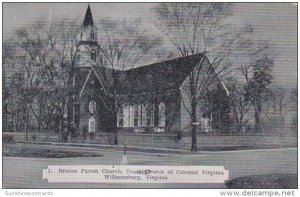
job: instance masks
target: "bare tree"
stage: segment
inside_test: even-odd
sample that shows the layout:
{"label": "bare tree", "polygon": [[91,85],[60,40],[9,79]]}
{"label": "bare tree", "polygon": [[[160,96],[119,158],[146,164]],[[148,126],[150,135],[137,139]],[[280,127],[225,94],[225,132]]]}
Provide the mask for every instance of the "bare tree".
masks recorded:
{"label": "bare tree", "polygon": [[245,128],[249,120],[249,116],[248,118],[247,115],[250,109],[251,109],[251,105],[246,101],[246,97],[245,86],[242,84],[241,84],[234,80],[235,81],[231,81],[231,84],[229,88],[230,90],[230,95],[231,107],[235,118],[237,130],[238,132],[242,132]]}
{"label": "bare tree", "polygon": [[54,22],[48,25],[43,22],[38,21],[27,28],[22,28],[17,31],[16,38],[17,42],[14,47],[15,49],[12,57],[17,58],[16,64],[13,76],[14,80],[10,88],[15,94],[16,98],[19,98],[19,104],[24,112],[24,124],[27,141],[28,137],[27,125],[30,112],[34,115],[37,121],[38,131],[47,130],[56,130],[55,125],[59,125],[59,140],[61,136],[62,115],[65,114],[67,108],[68,90],[69,73],[75,63],[76,52],[75,33],[77,36],[77,30],[74,26],[74,22],[70,21]]}
{"label": "bare tree", "polygon": [[29,33],[25,28],[21,29],[16,32],[16,37],[18,41],[14,56],[18,56],[17,66],[16,71],[14,74],[14,78],[15,80],[12,86],[15,94],[18,98],[20,107],[22,109],[25,134],[25,139],[28,140],[28,124],[30,112],[32,108],[32,105],[36,95],[37,85],[36,81],[37,77],[36,69],[38,66],[36,61],[40,52],[41,48],[41,40],[37,37],[35,37],[38,29],[43,25],[39,23],[32,27],[32,33]]}
{"label": "bare tree", "polygon": [[254,115],[255,121],[255,130],[258,132],[262,132],[263,128],[261,120],[261,116],[263,104],[269,99],[268,94],[270,93],[268,85],[271,83],[272,77],[271,73],[271,69],[273,65],[273,59],[272,59],[266,55],[268,54],[263,54],[260,58],[255,60],[255,62],[250,65],[252,70],[252,75],[250,79],[248,75],[249,74],[247,70],[245,69],[244,68],[243,73],[245,77],[247,82],[246,89],[246,95],[247,99],[251,102],[253,106],[255,111]]}
{"label": "bare tree", "polygon": [[280,118],[280,122],[279,123],[280,127],[282,127],[284,122],[284,112],[285,108],[287,105],[287,103],[285,103],[286,96],[288,93],[285,88],[275,87],[277,88],[272,88],[270,91],[270,101],[273,107],[273,113],[276,114],[278,113]]}
{"label": "bare tree", "polygon": [[[236,38],[243,34],[239,31],[239,34],[229,34],[227,30],[228,26],[224,25],[224,20],[231,15],[230,5],[226,3],[161,3],[155,10],[159,18],[159,27],[165,34],[177,52],[179,56],[184,57],[195,54],[202,53],[203,57],[208,56],[210,50],[214,51],[214,54],[219,54],[210,59],[210,63],[215,67],[205,68],[206,63],[204,57],[196,67],[194,72],[189,75],[189,83],[183,88],[190,98],[190,104],[185,104],[187,110],[190,115],[192,124],[192,140],[191,151],[197,151],[197,131],[195,123],[197,122],[196,108],[211,85],[214,84],[216,78],[230,66],[229,62],[225,63],[229,53],[234,50],[232,43],[234,43]],[[227,46],[231,46],[231,50],[228,50]]]}
{"label": "bare tree", "polygon": [[[20,53],[18,56],[16,44],[13,39],[5,41],[3,44],[2,73],[2,78],[3,82],[2,86],[3,90],[2,92],[3,106],[3,111],[12,113],[14,118],[15,123],[11,129],[17,131],[17,122],[20,126],[24,118],[25,114],[23,115],[24,110],[23,109],[23,105],[22,100],[17,90],[11,87],[19,87],[19,83],[18,78],[20,73],[16,72],[23,57]],[[7,122],[3,124],[7,124]]]}
{"label": "bare tree", "polygon": [[108,95],[109,99],[102,98],[103,96],[99,94],[98,96],[104,104],[107,110],[110,112],[113,137],[113,144],[118,144],[117,133],[117,113],[120,107],[127,98],[130,93],[130,89],[121,95],[118,91],[123,85],[125,83],[130,86],[130,82],[128,81],[127,76],[120,75],[120,71],[138,66],[139,64],[153,48],[157,47],[161,42],[159,38],[147,35],[145,31],[141,27],[141,22],[140,18],[135,20],[131,21],[121,20],[123,21],[101,20],[101,30],[102,30],[100,38],[101,38],[100,42],[101,44],[98,49],[97,63],[99,67],[106,68],[110,70],[104,69],[108,72],[101,73],[104,80],[103,83],[106,84],[109,90]]}

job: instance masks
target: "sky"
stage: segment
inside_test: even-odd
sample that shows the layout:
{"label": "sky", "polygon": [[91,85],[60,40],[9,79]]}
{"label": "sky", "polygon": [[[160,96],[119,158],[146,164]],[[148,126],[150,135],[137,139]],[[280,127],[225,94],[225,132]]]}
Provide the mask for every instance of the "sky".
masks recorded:
{"label": "sky", "polygon": [[[233,15],[227,21],[238,28],[246,24],[252,24],[255,29],[255,37],[259,40],[268,40],[273,45],[276,56],[273,70],[274,84],[286,87],[297,87],[297,3],[233,3]],[[47,22],[51,20],[72,19],[76,19],[81,23],[83,20],[88,3],[3,3],[3,40],[11,38],[16,29],[32,24],[36,20],[43,20]],[[103,18],[109,18],[118,20],[127,19],[141,18],[143,26],[151,32],[157,34],[161,34],[155,23],[157,22],[157,18],[153,12],[153,8],[158,5],[155,3],[90,3],[94,21]]]}

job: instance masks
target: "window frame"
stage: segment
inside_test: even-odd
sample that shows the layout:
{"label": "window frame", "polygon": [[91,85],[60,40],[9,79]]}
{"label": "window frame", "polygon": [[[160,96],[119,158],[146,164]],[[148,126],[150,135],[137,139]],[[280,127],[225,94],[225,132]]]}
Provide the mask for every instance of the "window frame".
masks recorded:
{"label": "window frame", "polygon": [[92,30],[90,33],[90,39],[93,40],[95,39],[95,34]]}
{"label": "window frame", "polygon": [[117,126],[120,127],[124,127],[124,123],[125,113],[125,107],[123,106],[121,106],[118,111],[117,114]]}
{"label": "window frame", "polygon": [[153,126],[153,106],[151,104],[147,104],[145,107],[145,121],[146,121],[145,123],[146,127],[150,127]]}
{"label": "window frame", "polygon": [[89,105],[89,111],[91,114],[95,114],[97,110],[96,109],[96,101],[94,100],[90,100]]}
{"label": "window frame", "polygon": [[165,127],[166,123],[166,106],[164,102],[160,102],[159,105],[158,110],[159,108],[158,113],[158,126],[161,127]]}
{"label": "window frame", "polygon": [[95,133],[96,129],[96,122],[94,117],[92,115],[89,120],[89,125],[88,132],[91,133]]}
{"label": "window frame", "polygon": [[133,108],[133,126],[135,127],[139,127],[139,106],[138,105],[134,105]]}
{"label": "window frame", "polygon": [[91,55],[91,60],[96,61],[96,54],[95,50],[92,50]]}

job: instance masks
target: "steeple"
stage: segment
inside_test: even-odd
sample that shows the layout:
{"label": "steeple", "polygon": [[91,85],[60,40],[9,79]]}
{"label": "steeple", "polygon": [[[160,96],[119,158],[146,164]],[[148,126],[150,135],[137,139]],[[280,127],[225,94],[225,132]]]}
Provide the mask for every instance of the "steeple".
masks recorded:
{"label": "steeple", "polygon": [[88,7],[86,11],[85,17],[83,22],[83,26],[85,27],[90,25],[93,26],[94,25],[91,11],[90,6],[89,4]]}
{"label": "steeple", "polygon": [[95,64],[96,64],[97,54],[98,45],[97,40],[97,29],[94,25],[91,10],[90,5],[88,5],[83,23],[82,28],[81,26],[80,39],[78,45],[80,60],[78,63],[78,67],[89,67]]}

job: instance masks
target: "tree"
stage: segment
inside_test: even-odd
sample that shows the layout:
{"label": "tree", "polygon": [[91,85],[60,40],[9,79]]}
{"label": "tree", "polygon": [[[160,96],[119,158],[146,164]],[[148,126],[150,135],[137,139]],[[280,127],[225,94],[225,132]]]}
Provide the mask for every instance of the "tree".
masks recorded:
{"label": "tree", "polygon": [[[191,151],[197,151],[197,133],[196,124],[197,120],[196,109],[200,101],[202,100],[205,93],[214,82],[217,77],[231,65],[224,61],[228,57],[229,51],[227,47],[232,44],[237,37],[242,35],[242,33],[233,35],[228,34],[228,27],[224,25],[224,20],[231,15],[230,4],[224,3],[161,3],[155,10],[159,18],[159,27],[168,38],[172,45],[173,45],[179,56],[184,57],[200,53],[203,53],[203,57],[209,54],[209,49],[215,49],[214,54],[219,54],[209,61],[215,68],[210,67],[209,70],[205,68],[204,57],[200,62],[195,69],[197,72],[192,72],[189,76],[189,83],[183,88],[190,98],[189,109],[188,109],[187,104],[183,104],[191,117],[192,129],[191,137],[192,135]],[[223,38],[228,37],[228,39]]]}
{"label": "tree", "polygon": [[231,80],[230,91],[230,100],[231,108],[233,112],[236,124],[237,130],[238,132],[242,132],[246,125],[249,120],[249,118],[247,118],[247,114],[251,108],[251,107],[250,103],[246,101],[246,96],[245,87],[243,84],[239,84],[237,81],[233,80],[232,82]]}
{"label": "tree", "polygon": [[[13,130],[17,131],[19,125],[22,125],[22,122],[24,118],[25,114],[23,116],[23,112],[27,110],[22,109],[23,103],[21,102],[21,98],[16,90],[11,87],[20,87],[15,85],[20,83],[19,82],[16,76],[18,76],[16,72],[14,71],[18,70],[20,61],[22,60],[22,56],[15,55],[17,54],[17,50],[16,43],[12,40],[6,40],[3,44],[3,56],[2,61],[3,65],[2,67],[2,71],[3,77],[2,75],[3,83],[2,87],[3,89],[2,93],[3,105],[3,111],[12,113],[14,118],[15,124],[12,126],[14,126]],[[4,123],[5,124],[8,122]]]}
{"label": "tree", "polygon": [[296,88],[292,88],[291,93],[290,99],[291,99],[293,105],[297,106],[298,100],[298,89]]}
{"label": "tree", "polygon": [[263,131],[261,119],[262,107],[263,103],[267,101],[268,99],[268,95],[270,92],[268,87],[271,82],[272,78],[271,70],[274,63],[273,59],[271,59],[268,55],[264,54],[263,54],[261,58],[257,59],[251,66],[252,68],[253,76],[249,79],[248,72],[244,68],[243,73],[245,77],[247,82],[247,86],[245,87],[246,95],[247,100],[251,102],[254,108],[255,128],[256,132],[261,132]]}
{"label": "tree", "polygon": [[[53,57],[55,57],[54,62],[53,77],[50,78],[55,88],[51,92],[50,102],[53,109],[53,117],[52,121],[54,121],[56,126],[56,131],[58,128],[58,136],[59,140],[62,140],[62,129],[66,122],[68,110],[73,104],[72,96],[74,91],[73,86],[70,86],[75,65],[78,59],[78,40],[77,38],[79,30],[79,26],[75,20],[73,21],[64,20],[51,23],[47,32],[48,37],[48,41],[53,48],[52,49]],[[72,123],[68,120],[68,126]]]}
{"label": "tree", "polygon": [[96,95],[104,104],[104,105],[111,115],[111,124],[112,126],[111,131],[113,134],[113,144],[118,144],[117,131],[117,113],[122,104],[126,101],[130,91],[121,95],[119,95],[118,89],[125,83],[130,84],[126,76],[125,77],[120,75],[120,71],[130,68],[136,67],[144,57],[152,49],[156,47],[161,43],[159,38],[147,35],[145,31],[141,27],[141,19],[136,19],[129,22],[125,20],[120,21],[104,20],[101,21],[101,27],[102,33],[100,42],[101,44],[98,48],[98,53],[96,61],[98,66],[102,68],[109,68],[109,70],[105,69],[107,72],[102,73],[104,79],[103,83],[107,85],[109,91],[108,95],[109,99],[105,99],[101,94]]}
{"label": "tree", "polygon": [[32,106],[34,100],[36,95],[37,89],[37,84],[36,82],[37,74],[36,70],[37,66],[36,61],[38,58],[39,53],[41,49],[41,43],[39,39],[33,39],[36,34],[36,30],[40,28],[41,24],[39,23],[34,26],[31,34],[24,28],[20,29],[16,32],[16,36],[18,41],[15,51],[14,57],[18,57],[16,64],[16,71],[13,75],[14,80],[12,84],[12,89],[15,95],[18,99],[18,104],[21,109],[23,115],[23,119],[25,135],[25,139],[28,140],[28,125],[30,113]]}
{"label": "tree", "polygon": [[61,140],[61,127],[63,123],[63,116],[66,112],[69,89],[68,90],[69,73],[75,63],[77,49],[75,41],[78,29],[74,28],[74,22],[65,20],[63,21],[52,22],[48,25],[38,21],[29,27],[19,29],[16,34],[15,40],[19,41],[13,46],[14,52],[9,59],[16,59],[15,64],[15,69],[13,73],[13,80],[9,88],[18,100],[18,106],[24,110],[24,123],[26,138],[28,140],[27,124],[30,112],[34,115],[37,122],[38,131],[40,132],[44,130],[48,131],[53,130],[58,131],[58,136]]}
{"label": "tree", "polygon": [[285,88],[277,87],[269,90],[270,92],[270,100],[273,107],[273,113],[279,113],[279,118],[280,116],[279,122],[280,120],[279,125],[281,127],[283,127],[284,121],[284,114],[285,108],[287,104],[285,101],[286,100],[286,96],[288,93]]}

